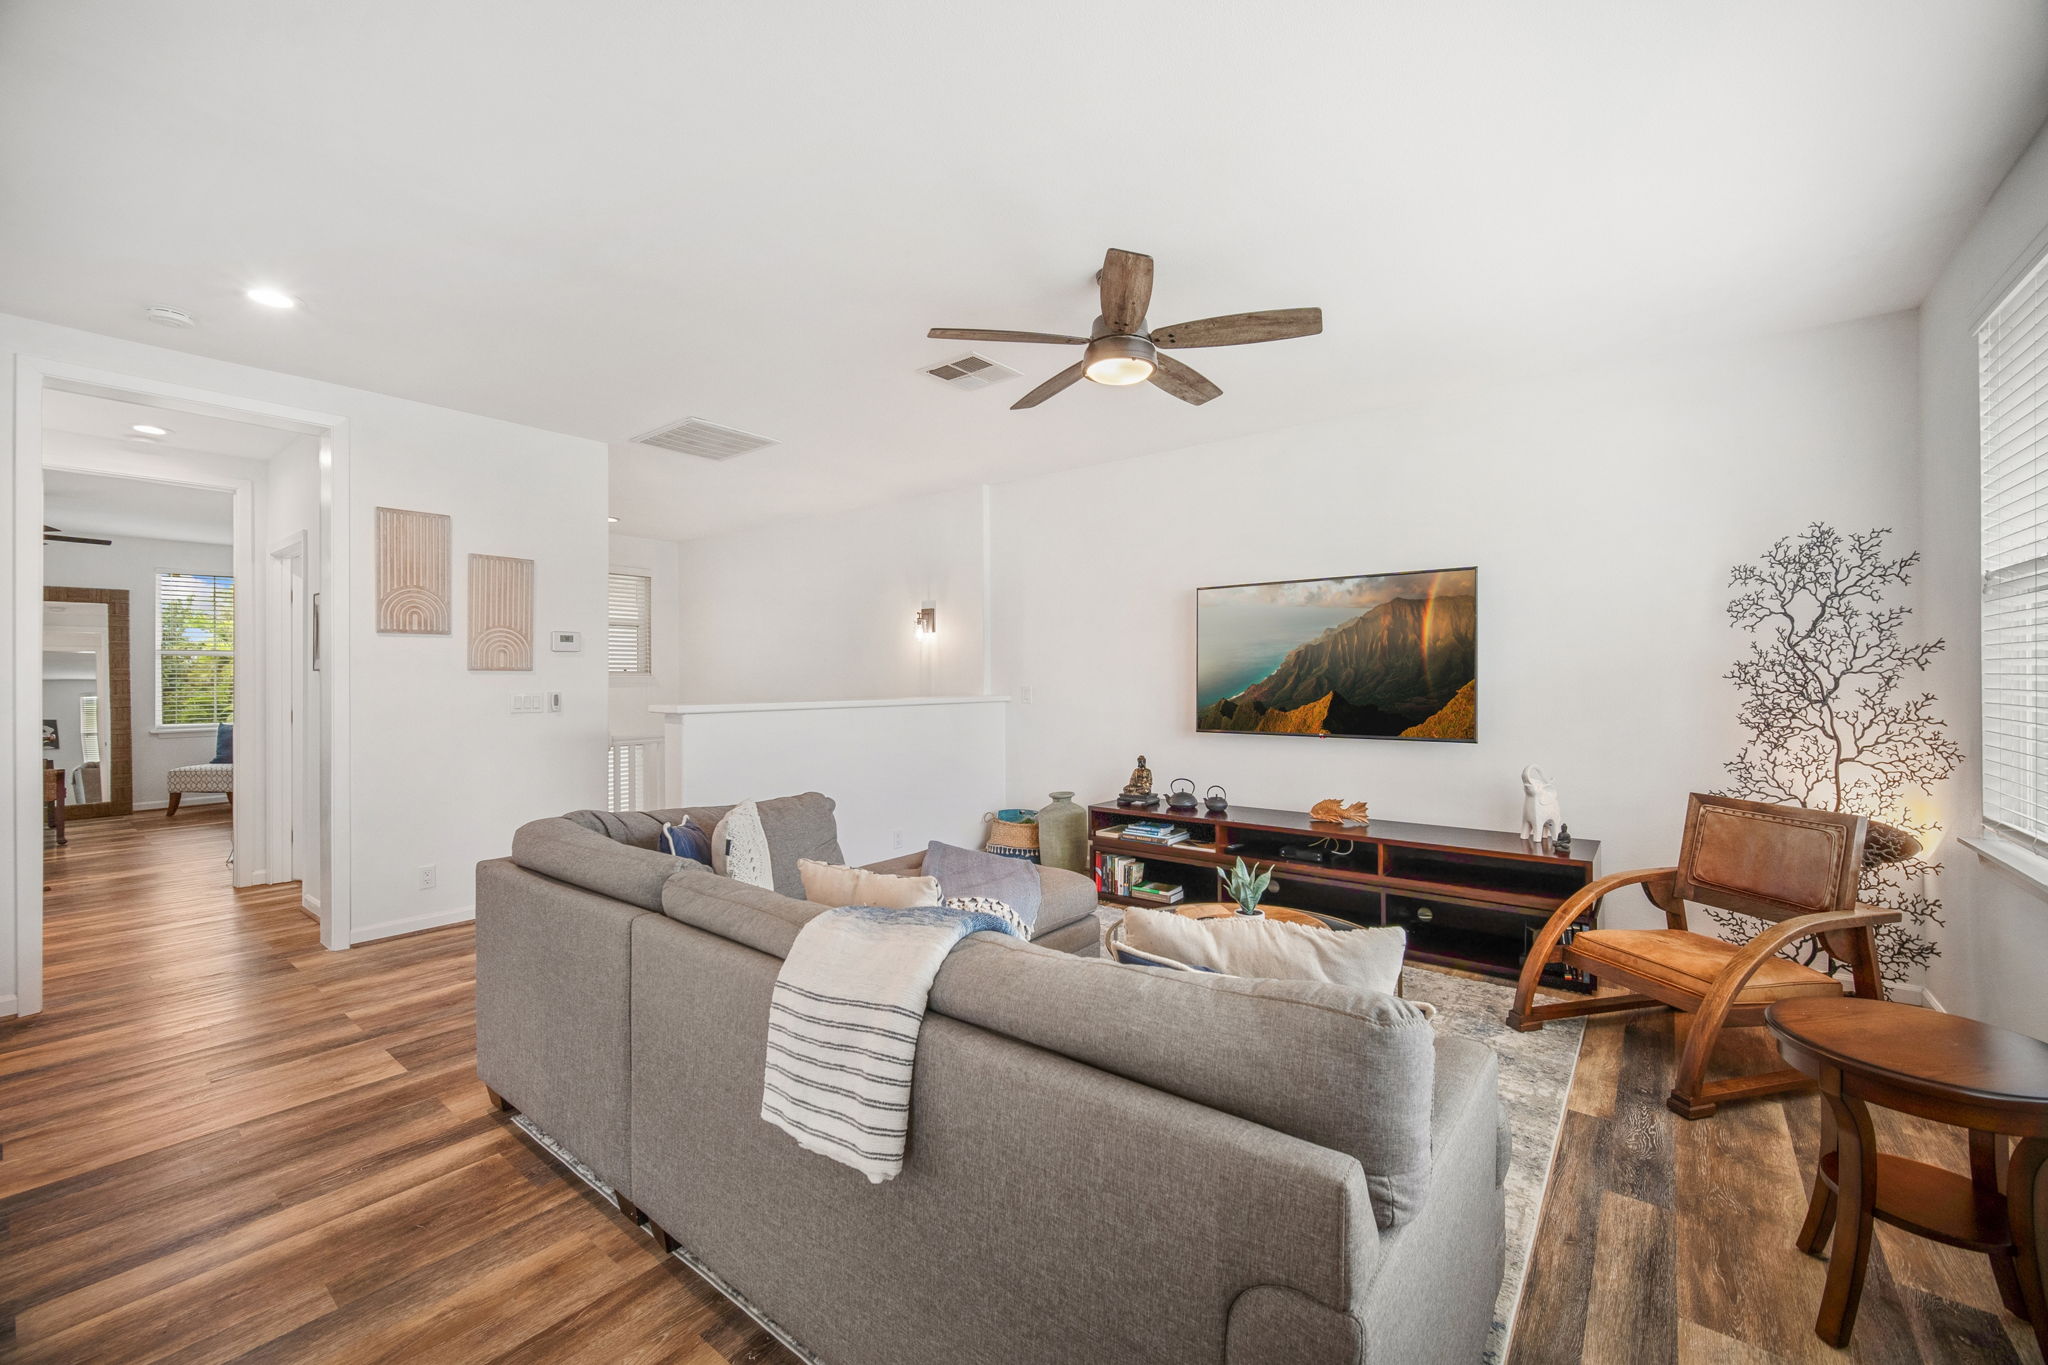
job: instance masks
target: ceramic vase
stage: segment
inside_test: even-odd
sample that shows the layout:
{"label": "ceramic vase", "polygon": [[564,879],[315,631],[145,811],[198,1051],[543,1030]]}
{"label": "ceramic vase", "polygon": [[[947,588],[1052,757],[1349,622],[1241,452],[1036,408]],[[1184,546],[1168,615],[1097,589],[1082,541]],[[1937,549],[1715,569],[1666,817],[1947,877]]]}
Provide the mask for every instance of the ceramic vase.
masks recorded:
{"label": "ceramic vase", "polygon": [[1074,792],[1049,792],[1053,802],[1037,813],[1041,865],[1082,873],[1086,865],[1088,833],[1086,811],[1072,800]]}

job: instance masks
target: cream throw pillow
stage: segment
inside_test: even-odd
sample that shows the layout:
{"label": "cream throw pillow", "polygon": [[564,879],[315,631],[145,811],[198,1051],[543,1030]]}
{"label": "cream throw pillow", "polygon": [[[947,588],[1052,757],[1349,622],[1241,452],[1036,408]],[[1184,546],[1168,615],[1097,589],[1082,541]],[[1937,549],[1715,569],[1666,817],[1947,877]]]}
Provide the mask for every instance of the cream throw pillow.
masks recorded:
{"label": "cream throw pillow", "polygon": [[861,868],[835,865],[802,858],[797,865],[807,902],[831,907],[866,906],[895,909],[940,905],[941,900],[940,884],[936,878],[884,874]]}
{"label": "cream throw pillow", "polygon": [[711,839],[714,872],[738,881],[771,890],[775,887],[767,839],[756,803],[749,801],[735,806],[718,822]]}
{"label": "cream throw pillow", "polygon": [[1123,936],[1127,945],[1142,952],[1236,976],[1271,979],[1320,981],[1396,995],[1405,951],[1405,930],[1394,926],[1338,931],[1239,915],[1200,920],[1165,911],[1133,906],[1124,913]]}

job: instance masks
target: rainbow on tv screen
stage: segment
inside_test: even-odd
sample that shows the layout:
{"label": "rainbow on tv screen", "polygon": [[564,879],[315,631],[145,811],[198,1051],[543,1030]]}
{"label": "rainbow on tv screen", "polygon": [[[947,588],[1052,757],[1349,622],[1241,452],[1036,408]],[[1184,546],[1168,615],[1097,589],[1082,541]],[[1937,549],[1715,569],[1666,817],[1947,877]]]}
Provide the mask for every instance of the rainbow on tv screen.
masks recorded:
{"label": "rainbow on tv screen", "polygon": [[1467,742],[1477,741],[1476,671],[1477,569],[1467,568],[1212,587],[1197,590],[1197,726],[1199,731]]}

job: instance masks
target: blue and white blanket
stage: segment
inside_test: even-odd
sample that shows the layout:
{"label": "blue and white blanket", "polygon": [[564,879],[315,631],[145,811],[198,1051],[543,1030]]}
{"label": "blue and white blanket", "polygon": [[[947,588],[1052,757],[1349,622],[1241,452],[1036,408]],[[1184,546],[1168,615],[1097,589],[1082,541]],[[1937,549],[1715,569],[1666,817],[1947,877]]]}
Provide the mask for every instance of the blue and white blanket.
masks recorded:
{"label": "blue and white blanket", "polygon": [[874,1184],[893,1178],[902,1171],[917,1042],[932,982],[952,947],[970,933],[985,930],[1016,933],[1014,921],[983,910],[931,906],[906,909],[844,907],[823,911],[801,929],[779,973],[772,997],[761,1115],[807,1149],[859,1170]]}

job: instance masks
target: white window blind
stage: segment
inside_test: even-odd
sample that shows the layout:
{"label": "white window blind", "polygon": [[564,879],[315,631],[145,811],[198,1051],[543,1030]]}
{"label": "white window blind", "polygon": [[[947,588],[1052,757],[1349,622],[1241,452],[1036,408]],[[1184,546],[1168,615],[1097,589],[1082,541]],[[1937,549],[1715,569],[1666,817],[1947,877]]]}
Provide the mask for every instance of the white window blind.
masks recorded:
{"label": "white window blind", "polygon": [[652,775],[658,759],[661,741],[655,738],[615,740],[610,741],[607,758],[607,808],[613,812],[643,810],[652,804]]}
{"label": "white window blind", "polygon": [[97,718],[98,700],[96,696],[86,695],[79,698],[80,731],[82,744],[82,762],[87,764],[98,763],[100,759],[98,722]]}
{"label": "white window blind", "polygon": [[157,575],[157,634],[158,726],[220,724],[234,720],[234,582],[230,576],[164,572]]}
{"label": "white window blind", "polygon": [[607,662],[610,673],[651,674],[651,578],[642,575],[611,573],[608,580],[608,609]]}
{"label": "white window blind", "polygon": [[1994,310],[1979,330],[1982,580],[1983,805],[1985,825],[2040,852],[2048,852],[2048,260],[2035,267]]}

